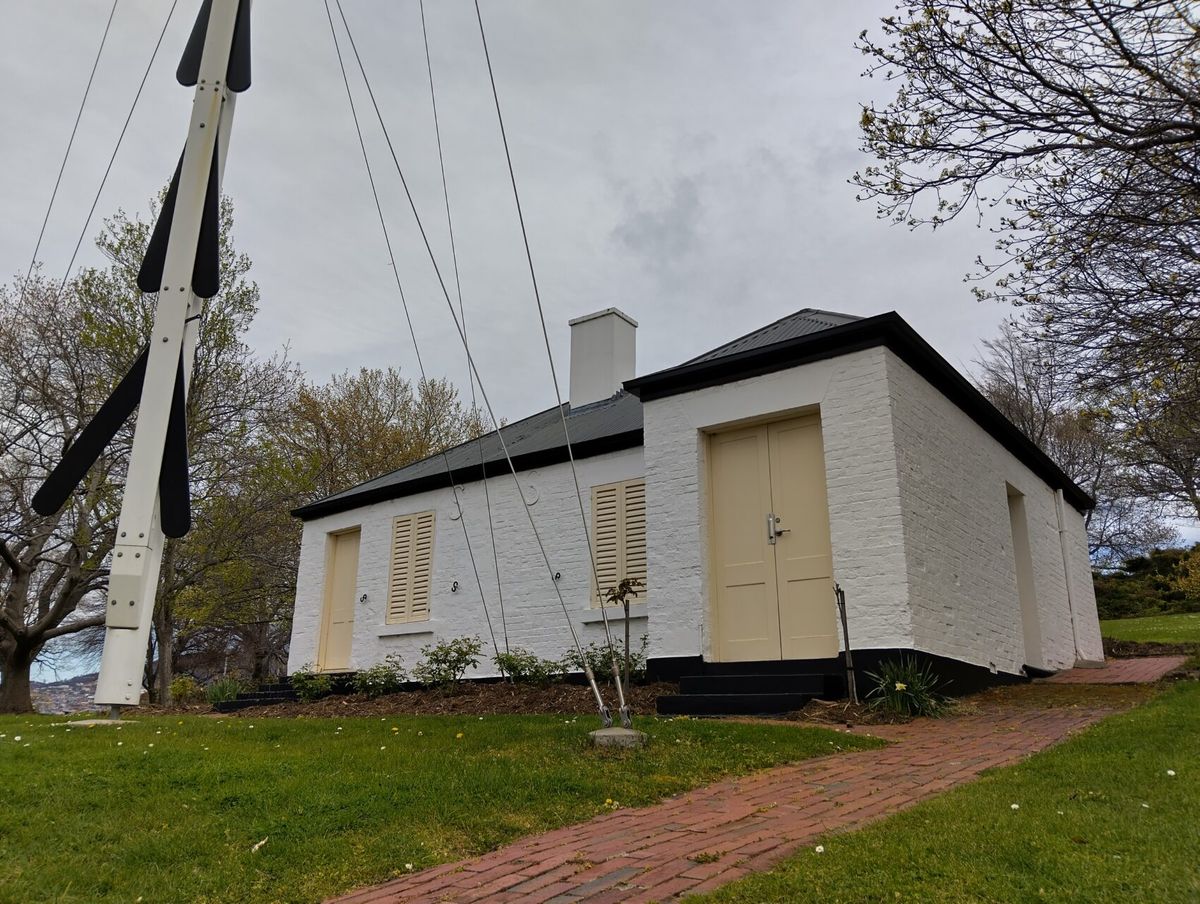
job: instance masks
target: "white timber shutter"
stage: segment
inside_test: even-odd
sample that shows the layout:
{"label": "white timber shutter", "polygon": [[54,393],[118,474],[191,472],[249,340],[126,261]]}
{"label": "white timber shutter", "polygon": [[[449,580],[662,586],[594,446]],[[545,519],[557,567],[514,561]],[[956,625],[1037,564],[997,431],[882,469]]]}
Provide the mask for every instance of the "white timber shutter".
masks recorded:
{"label": "white timber shutter", "polygon": [[599,594],[594,584],[592,590],[592,604],[599,607],[608,592],[626,578],[640,580],[643,586],[638,589],[637,601],[644,600],[647,571],[646,562],[646,513],[644,480],[639,479],[593,487],[592,494],[593,528],[593,550]]}
{"label": "white timber shutter", "polygon": [[432,561],[435,515],[434,511],[428,511],[394,518],[386,622],[390,624],[429,620],[432,574]]}

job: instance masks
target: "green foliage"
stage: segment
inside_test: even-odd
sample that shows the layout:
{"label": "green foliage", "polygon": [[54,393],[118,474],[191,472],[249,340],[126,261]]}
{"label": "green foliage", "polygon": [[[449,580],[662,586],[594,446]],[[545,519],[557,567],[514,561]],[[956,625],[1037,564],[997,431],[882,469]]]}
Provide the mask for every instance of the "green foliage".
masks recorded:
{"label": "green foliage", "polygon": [[[565,653],[562,661],[564,666],[575,671],[583,672],[585,659],[598,681],[611,683],[613,679],[613,668],[612,657],[607,645],[596,642],[582,647],[583,657],[577,649],[571,648]],[[642,634],[639,649],[631,649],[629,653],[632,680],[637,681],[644,679],[646,673],[648,642],[648,635]],[[622,667],[623,652],[617,650],[618,666]]]}
{"label": "green foliage", "polygon": [[329,695],[333,690],[331,676],[315,671],[310,664],[306,664],[291,674],[290,679],[291,686],[302,701],[311,702]]}
{"label": "green foliage", "polygon": [[1189,644],[1199,645],[1196,653],[1200,653],[1200,613],[1181,613],[1176,614],[1101,621],[1101,630],[1104,637],[1112,640],[1142,643]]}
{"label": "green foliage", "polygon": [[389,654],[383,661],[369,668],[358,671],[355,675],[353,681],[354,690],[372,699],[400,691],[407,680],[407,674],[397,654]]}
{"label": "green foliage", "polygon": [[922,902],[926,904],[961,904],[965,902],[1087,902],[1091,904],[1125,904],[1129,902],[1195,902],[1199,891],[1196,866],[1200,859],[1200,833],[1195,831],[1195,814],[1200,808],[1200,772],[1194,768],[1196,740],[1200,735],[1200,683],[1182,681],[1153,701],[1116,716],[1018,764],[1001,769],[861,829],[816,839],[773,869],[729,885],[693,904],[808,904],[812,902]]}
{"label": "green foliage", "polygon": [[509,652],[498,652],[493,658],[493,662],[515,683],[526,683],[544,687],[560,679],[565,671],[563,661],[539,658],[536,654],[523,649],[514,647]]}
{"label": "green foliage", "polygon": [[866,694],[871,708],[884,709],[903,716],[938,716],[943,710],[947,700],[940,690],[945,684],[936,676],[929,662],[922,666],[915,656],[901,655],[898,660],[889,660],[882,663],[878,673],[866,672],[876,685]]}
{"label": "green foliage", "polygon": [[478,666],[483,648],[481,638],[477,637],[462,637],[427,645],[421,648],[422,660],[413,668],[413,678],[425,685],[441,689],[447,689],[463,678],[468,669]]}
{"label": "green foliage", "polygon": [[195,678],[189,675],[177,675],[171,682],[169,688],[171,700],[176,703],[184,704],[201,702],[206,699],[205,689]]}
{"label": "green foliage", "polygon": [[352,890],[391,879],[411,861],[414,871],[491,850],[525,836],[579,823],[606,812],[609,797],[628,807],[643,807],[706,783],[837,751],[882,747],[871,739],[797,726],[644,718],[638,726],[653,737],[650,745],[638,751],[605,751],[588,746],[586,733],[597,721],[594,714],[575,719],[552,716],[394,716],[387,718],[213,718],[202,716],[141,717],[119,730],[62,730],[63,716],[0,717],[0,763],[9,780],[0,814],[3,853],[0,901],[9,904],[132,904],[138,896],[155,904],[274,904],[325,901]]}
{"label": "green foliage", "polygon": [[242,690],[246,689],[245,683],[235,676],[230,675],[215,680],[206,687],[204,692],[208,702],[214,704],[231,701],[235,699]]}
{"label": "green foliage", "polygon": [[1101,619],[1118,619],[1200,611],[1200,588],[1194,588],[1189,584],[1190,573],[1200,553],[1200,546],[1190,551],[1182,549],[1155,549],[1148,555],[1127,559],[1117,571],[1094,574],[1094,583],[1098,612]]}

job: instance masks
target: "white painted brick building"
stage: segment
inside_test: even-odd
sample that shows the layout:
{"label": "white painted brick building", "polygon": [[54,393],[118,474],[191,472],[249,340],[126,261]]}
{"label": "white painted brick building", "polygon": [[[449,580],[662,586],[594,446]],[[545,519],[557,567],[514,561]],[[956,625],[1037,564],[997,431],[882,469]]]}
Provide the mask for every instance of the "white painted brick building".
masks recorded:
{"label": "white painted brick building", "polygon": [[[1020,675],[1103,658],[1082,516],[1091,501],[895,314],[863,319],[807,309],[673,369],[633,379],[635,322],[612,309],[573,322],[570,427],[585,511],[581,517],[557,408],[508,426],[503,431],[519,477],[520,492],[494,437],[450,451],[461,513],[439,455],[299,510],[304,526],[289,669],[310,663],[331,671],[359,670],[395,652],[411,664],[428,642],[476,634],[492,647],[484,604],[498,643],[558,658],[572,645],[567,618],[584,644],[603,639],[584,524],[601,559],[619,543],[607,581],[621,569],[645,578],[646,590],[633,611],[635,637],[648,633],[650,658],[663,673],[680,674],[711,663],[787,661],[834,669],[844,644],[836,616],[834,581],[845,590],[850,648],[867,661],[910,649],[985,675]],[[593,507],[592,488],[627,494],[615,521]],[[543,559],[528,516],[546,548]],[[478,674],[497,674],[490,662]]]}

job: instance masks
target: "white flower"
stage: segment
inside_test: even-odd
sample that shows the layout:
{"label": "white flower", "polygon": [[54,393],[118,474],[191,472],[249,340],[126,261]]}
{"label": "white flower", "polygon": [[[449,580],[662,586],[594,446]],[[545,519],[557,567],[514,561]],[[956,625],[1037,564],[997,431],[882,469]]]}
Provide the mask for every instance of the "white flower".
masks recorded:
{"label": "white flower", "polygon": [[386,746],[382,746],[379,748],[381,751],[386,750]]}
{"label": "white flower", "polygon": [[13,737],[14,742],[20,742],[23,738],[19,735]]}
{"label": "white flower", "polygon": [[1020,808],[1018,803],[1012,803],[1011,805],[1011,809],[1015,811],[1020,809],[1018,808]]}
{"label": "white flower", "polygon": [[411,871],[414,869],[414,865],[411,863],[406,863],[405,865],[405,869],[409,871]]}
{"label": "white flower", "polygon": [[816,845],[815,849],[814,849],[817,854],[822,854],[826,851],[823,845]]}
{"label": "white flower", "polygon": [[[1169,776],[1174,777],[1176,774],[1175,770],[1171,769],[1167,769],[1165,773]],[[19,738],[16,739],[19,740]]]}
{"label": "white flower", "polygon": [[123,742],[119,742],[121,741],[117,742],[117,746],[123,746]]}
{"label": "white flower", "polygon": [[1141,806],[1143,808],[1149,809],[1149,804],[1147,803],[1142,803]]}

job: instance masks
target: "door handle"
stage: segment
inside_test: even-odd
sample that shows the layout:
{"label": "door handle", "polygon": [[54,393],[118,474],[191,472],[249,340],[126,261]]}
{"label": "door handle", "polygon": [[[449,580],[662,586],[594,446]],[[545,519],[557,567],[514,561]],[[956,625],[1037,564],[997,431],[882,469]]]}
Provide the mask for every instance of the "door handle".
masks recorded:
{"label": "door handle", "polygon": [[782,529],[777,526],[783,520],[773,513],[768,513],[767,518],[767,522],[768,544],[775,545],[779,536],[790,531],[790,529]]}

